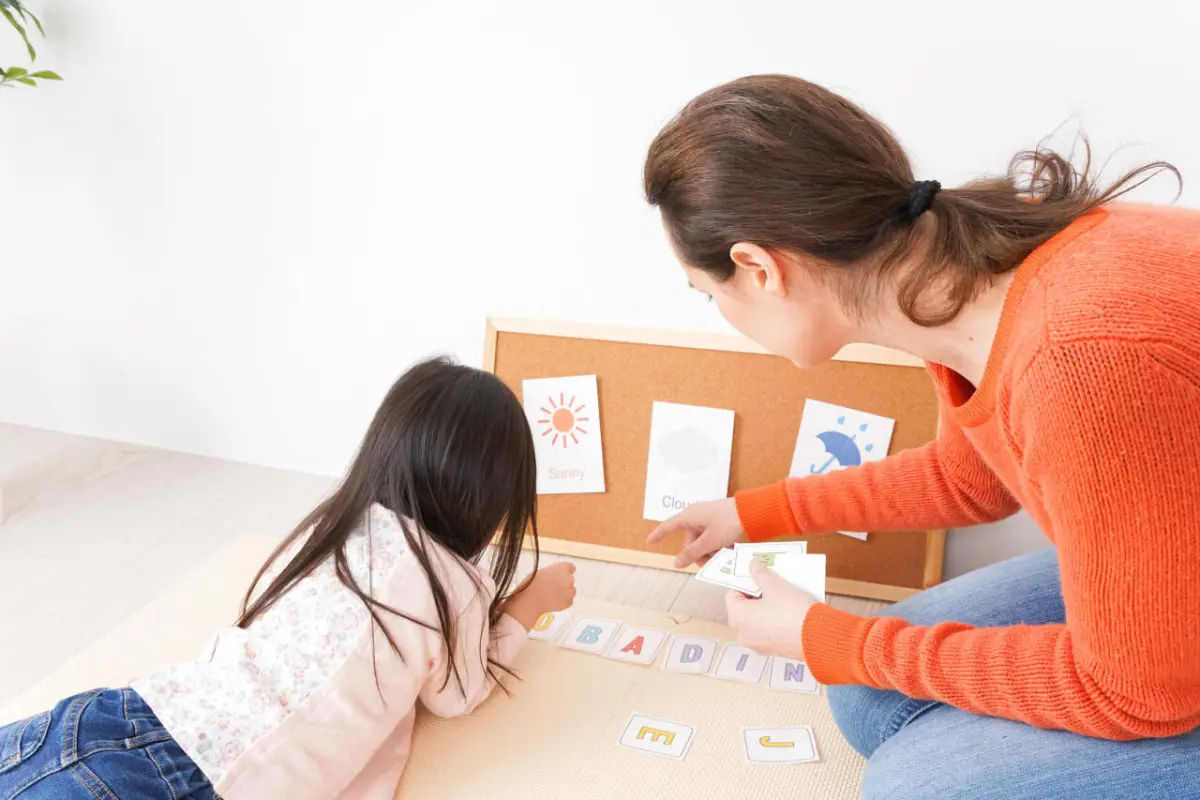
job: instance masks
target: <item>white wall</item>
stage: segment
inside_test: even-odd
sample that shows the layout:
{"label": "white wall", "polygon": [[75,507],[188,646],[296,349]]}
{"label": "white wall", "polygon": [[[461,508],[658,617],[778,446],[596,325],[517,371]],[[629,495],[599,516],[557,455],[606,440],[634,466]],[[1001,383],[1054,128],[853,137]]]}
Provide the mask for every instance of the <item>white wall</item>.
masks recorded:
{"label": "white wall", "polygon": [[[685,288],[640,193],[640,160],[657,127],[696,92],[741,74],[770,71],[795,73],[843,91],[891,124],[916,157],[920,175],[951,183],[1003,166],[1010,154],[1075,118],[1103,154],[1134,142],[1117,163],[1164,156],[1199,177],[1200,5],[1188,0],[1152,2],[820,3],[773,0],[575,3],[489,0],[322,3],[298,0],[229,4],[123,0],[31,0],[50,32],[40,63],[68,76],[64,84],[0,95],[0,420],[325,473],[339,473],[383,390],[407,362],[440,350],[477,362],[486,315],[525,315],[687,328],[721,327],[714,310]],[[17,39],[0,31],[0,59],[22,64]],[[1141,196],[1161,200],[1173,192],[1166,180]]]}

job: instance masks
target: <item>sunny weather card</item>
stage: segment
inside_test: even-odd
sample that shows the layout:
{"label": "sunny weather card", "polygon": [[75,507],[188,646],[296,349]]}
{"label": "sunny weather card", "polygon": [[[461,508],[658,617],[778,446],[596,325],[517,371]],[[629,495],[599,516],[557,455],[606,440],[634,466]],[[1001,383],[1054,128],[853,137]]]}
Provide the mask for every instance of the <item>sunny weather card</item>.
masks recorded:
{"label": "sunny weather card", "polygon": [[535,439],[538,494],[600,493],[605,491],[605,483],[596,375],[532,379],[523,380],[523,404]]}
{"label": "sunny weather card", "polygon": [[[805,404],[789,475],[796,478],[822,474],[885,458],[889,450],[895,422],[891,419],[844,407],[810,399]],[[841,531],[846,535],[866,540],[866,533]]]}
{"label": "sunny weather card", "polygon": [[734,426],[734,412],[730,410],[661,402],[653,402],[644,509],[644,519],[661,522],[695,502],[727,498]]}

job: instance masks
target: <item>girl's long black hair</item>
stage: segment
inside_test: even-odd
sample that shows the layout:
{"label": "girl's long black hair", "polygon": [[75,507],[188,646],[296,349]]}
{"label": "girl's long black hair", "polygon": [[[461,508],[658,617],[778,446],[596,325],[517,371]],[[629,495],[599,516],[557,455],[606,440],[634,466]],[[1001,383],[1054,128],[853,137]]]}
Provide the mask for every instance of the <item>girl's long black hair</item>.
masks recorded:
{"label": "girl's long black hair", "polygon": [[[259,571],[246,594],[237,626],[243,629],[273,606],[286,592],[331,557],[339,580],[361,600],[399,657],[404,657],[380,615],[383,611],[440,633],[449,657],[443,689],[453,675],[461,693],[466,690],[455,661],[455,612],[433,566],[429,543],[430,539],[466,562],[477,563],[490,542],[496,543],[490,571],[497,589],[489,609],[489,621],[496,623],[517,571],[524,535],[531,534],[536,567],[537,550],[535,457],[532,436],[523,409],[513,392],[493,375],[440,357],[417,364],[396,381],[375,415],[353,463],[339,488],[315,509],[280,544]],[[396,513],[409,546],[428,579],[437,611],[437,621],[417,619],[378,600],[351,575],[346,552],[347,537],[364,521],[375,502]],[[260,595],[254,594],[270,565],[303,536],[303,544]],[[488,671],[495,678],[494,668],[503,666],[489,662]]]}

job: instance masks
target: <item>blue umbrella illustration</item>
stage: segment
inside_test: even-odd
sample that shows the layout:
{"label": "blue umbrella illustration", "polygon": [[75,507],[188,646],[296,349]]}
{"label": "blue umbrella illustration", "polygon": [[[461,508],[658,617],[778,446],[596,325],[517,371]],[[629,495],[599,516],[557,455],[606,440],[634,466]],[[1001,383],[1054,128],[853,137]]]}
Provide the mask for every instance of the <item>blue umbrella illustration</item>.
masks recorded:
{"label": "blue umbrella illustration", "polygon": [[[819,468],[810,465],[810,474],[821,474],[836,461],[843,467],[858,466],[862,463],[862,456],[854,437],[835,431],[829,431],[817,434],[830,458]],[[863,425],[864,430],[867,425]],[[869,450],[872,445],[868,445]]]}

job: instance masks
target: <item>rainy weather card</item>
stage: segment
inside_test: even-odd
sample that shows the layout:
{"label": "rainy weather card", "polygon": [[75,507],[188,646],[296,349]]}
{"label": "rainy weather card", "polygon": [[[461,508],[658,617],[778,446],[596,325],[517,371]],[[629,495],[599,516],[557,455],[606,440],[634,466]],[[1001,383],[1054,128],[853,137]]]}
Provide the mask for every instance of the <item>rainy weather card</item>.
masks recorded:
{"label": "rainy weather card", "polygon": [[601,493],[605,491],[605,485],[596,375],[532,379],[524,380],[522,386],[523,404],[535,441],[537,470],[537,494]]}
{"label": "rainy weather card", "polygon": [[734,426],[734,411],[728,410],[655,401],[653,405],[644,507],[644,520],[663,521],[695,502],[727,498]]}
{"label": "rainy weather card", "polygon": [[[802,477],[827,473],[885,458],[889,450],[894,427],[894,420],[860,411],[810,399],[805,404],[790,471],[790,477]],[[867,534],[856,532],[839,532],[865,541]]]}

